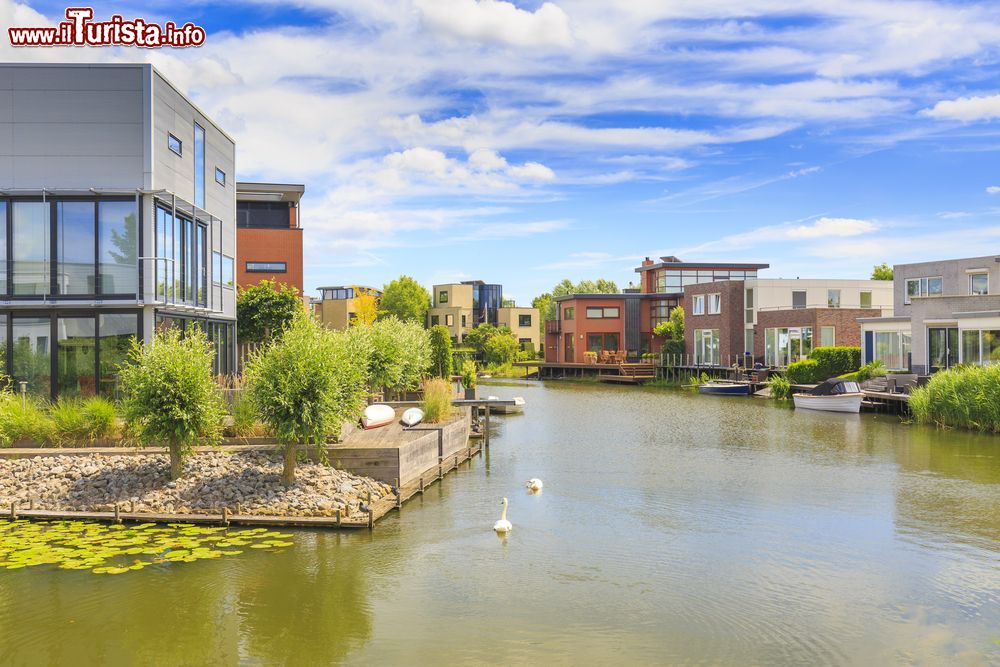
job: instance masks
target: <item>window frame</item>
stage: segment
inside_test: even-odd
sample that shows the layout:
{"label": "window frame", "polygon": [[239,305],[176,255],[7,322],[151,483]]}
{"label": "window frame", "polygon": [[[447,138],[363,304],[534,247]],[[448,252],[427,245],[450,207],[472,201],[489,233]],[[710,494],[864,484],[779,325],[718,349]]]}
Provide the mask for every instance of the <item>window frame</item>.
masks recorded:
{"label": "window frame", "polygon": [[[167,146],[169,151],[180,157],[183,157],[183,141],[168,131],[167,136]],[[173,143],[176,143],[176,148],[174,147]]]}
{"label": "window frame", "polygon": [[705,315],[705,295],[700,294],[698,295],[693,295],[692,300],[692,315]]}
{"label": "window frame", "polygon": [[842,301],[842,293],[841,289],[828,289],[827,302],[827,308],[840,308]]}
{"label": "window frame", "polygon": [[[248,273],[287,273],[287,262],[281,261],[245,261],[245,271]],[[260,265],[260,267],[256,267],[252,268],[252,265]],[[279,266],[281,268],[272,268]]]}
{"label": "window frame", "polygon": [[[861,290],[859,294],[859,307],[862,309],[873,309],[873,290]],[[864,302],[865,300],[864,298],[866,294],[868,297],[868,303],[866,306]]]}
{"label": "window frame", "polygon": [[448,290],[440,290],[438,296],[438,304],[443,304],[448,303],[449,295]]}
{"label": "window frame", "polygon": [[[532,327],[532,317],[530,313],[528,314],[518,314],[518,327]],[[527,319],[527,323],[525,323],[525,318]]]}
{"label": "window frame", "polygon": [[[226,173],[218,167],[215,167],[215,181],[220,185],[224,187],[226,186]],[[221,179],[219,178],[221,174]]]}
{"label": "window frame", "polygon": [[[969,296],[982,296],[990,294],[990,277],[988,271],[981,271],[979,272],[973,272],[969,274]],[[974,279],[986,277],[986,287],[984,292],[976,292],[974,288]]]}
{"label": "window frame", "polygon": [[706,304],[706,313],[709,315],[716,315],[721,314],[721,293],[711,293],[707,295]]}
{"label": "window frame", "polygon": [[[913,297],[922,298],[926,298],[932,296],[939,296],[943,295],[943,276],[925,276],[905,279],[904,284],[904,304],[909,305]],[[931,281],[938,281],[940,285],[939,291],[934,294],[930,293],[930,285]],[[918,286],[917,294],[910,294],[909,284],[917,282]]]}
{"label": "window frame", "polygon": [[[806,290],[792,290],[791,294],[792,298],[791,303],[791,309],[806,309],[808,306],[808,294]],[[797,293],[803,295],[802,301],[802,305],[796,305],[796,297]]]}

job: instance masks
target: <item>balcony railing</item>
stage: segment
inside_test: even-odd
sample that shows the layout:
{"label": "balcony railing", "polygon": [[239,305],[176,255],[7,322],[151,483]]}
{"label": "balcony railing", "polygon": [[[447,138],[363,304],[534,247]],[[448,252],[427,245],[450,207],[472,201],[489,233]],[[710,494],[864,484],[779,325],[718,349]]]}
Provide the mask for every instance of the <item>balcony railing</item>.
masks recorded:
{"label": "balcony railing", "polygon": [[545,325],[545,330],[546,334],[557,334],[561,332],[561,320],[546,320]]}

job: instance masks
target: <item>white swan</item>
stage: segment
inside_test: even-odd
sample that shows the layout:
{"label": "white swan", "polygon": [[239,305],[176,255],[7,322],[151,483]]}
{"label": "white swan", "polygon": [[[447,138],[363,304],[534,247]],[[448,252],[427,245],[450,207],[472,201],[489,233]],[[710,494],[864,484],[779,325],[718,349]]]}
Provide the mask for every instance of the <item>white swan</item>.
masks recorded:
{"label": "white swan", "polygon": [[533,492],[537,492],[543,489],[543,481],[537,478],[533,478],[528,480],[525,484],[526,488]]}
{"label": "white swan", "polygon": [[503,508],[501,517],[494,525],[494,531],[500,534],[504,534],[509,533],[512,529],[512,523],[506,519],[508,504],[508,500],[505,496],[502,501]]}

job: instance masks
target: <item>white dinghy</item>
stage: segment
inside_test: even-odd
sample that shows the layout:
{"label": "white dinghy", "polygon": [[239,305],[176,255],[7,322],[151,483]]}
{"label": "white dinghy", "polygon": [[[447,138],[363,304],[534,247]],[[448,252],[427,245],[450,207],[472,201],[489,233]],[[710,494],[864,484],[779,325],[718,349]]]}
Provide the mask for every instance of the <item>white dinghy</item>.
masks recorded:
{"label": "white dinghy", "polygon": [[383,404],[374,404],[365,408],[361,420],[364,429],[371,429],[387,425],[391,423],[395,420],[395,410],[390,406]]}
{"label": "white dinghy", "polygon": [[408,427],[412,427],[420,423],[424,418],[424,412],[419,408],[413,407],[404,411],[401,418],[401,422]]}

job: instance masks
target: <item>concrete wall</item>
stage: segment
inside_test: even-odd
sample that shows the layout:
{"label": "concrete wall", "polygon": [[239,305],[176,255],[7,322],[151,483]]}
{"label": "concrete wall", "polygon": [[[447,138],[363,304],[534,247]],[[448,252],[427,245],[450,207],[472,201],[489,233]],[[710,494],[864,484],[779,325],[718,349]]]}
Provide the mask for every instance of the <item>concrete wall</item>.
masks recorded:
{"label": "concrete wall", "polygon": [[[968,269],[986,269],[989,276],[989,289],[991,294],[1000,294],[1000,265],[997,261],[997,256],[990,255],[977,257],[907,264],[894,265],[894,315],[900,316],[909,315],[912,307],[906,303],[906,282],[907,278],[943,277],[943,296],[970,296]],[[975,305],[971,310],[979,308]]]}
{"label": "concrete wall", "polygon": [[[515,337],[519,339],[529,339],[534,350],[538,351],[540,344],[540,331],[539,324],[541,316],[537,308],[529,308],[504,307],[498,310],[498,322],[500,326],[509,326]],[[531,325],[523,327],[519,324],[520,315],[529,315],[531,319]]]}
{"label": "concrete wall", "polygon": [[841,299],[840,307],[846,309],[861,309],[860,296],[862,291],[872,292],[872,310],[890,314],[893,307],[893,283],[888,281],[809,279],[747,279],[744,288],[754,290],[754,311],[758,311],[792,309],[792,293],[796,291],[806,291],[806,308],[824,308],[828,306],[828,290],[839,290]]}

